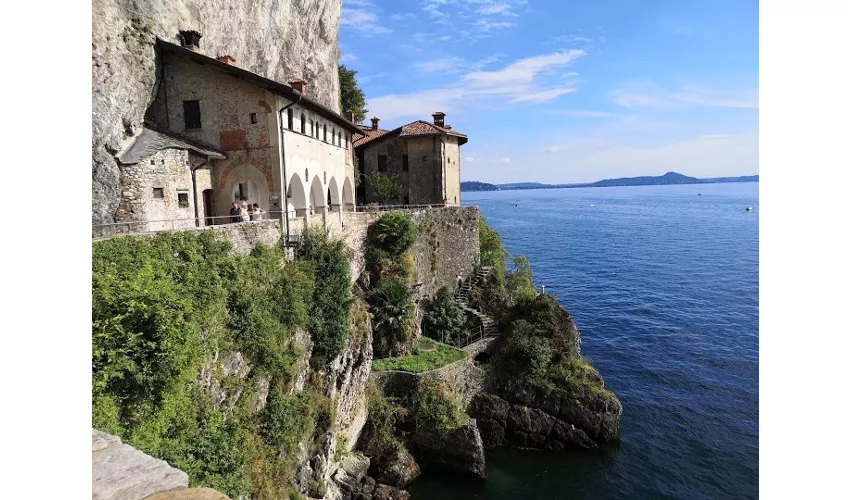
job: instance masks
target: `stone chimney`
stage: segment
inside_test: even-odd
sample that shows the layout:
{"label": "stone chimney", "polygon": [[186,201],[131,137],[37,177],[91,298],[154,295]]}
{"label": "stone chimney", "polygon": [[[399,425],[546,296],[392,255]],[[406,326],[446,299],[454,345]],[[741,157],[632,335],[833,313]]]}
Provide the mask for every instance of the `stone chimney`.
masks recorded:
{"label": "stone chimney", "polygon": [[441,112],[442,111],[437,111],[432,115],[434,119],[433,124],[440,127],[445,127],[444,121],[445,117],[445,113]]}
{"label": "stone chimney", "polygon": [[178,35],[181,41],[181,45],[185,48],[194,52],[200,52],[199,45],[199,41],[202,36],[200,33],[194,30],[181,30]]}
{"label": "stone chimney", "polygon": [[354,112],[350,110],[348,110],[344,112],[344,117],[349,121],[353,123],[355,122],[355,119]]}
{"label": "stone chimney", "polygon": [[373,131],[377,131],[379,127],[378,127],[380,118],[376,117],[372,117],[374,118],[371,118],[372,125],[372,129]]}
{"label": "stone chimney", "polygon": [[223,55],[217,57],[218,60],[227,64],[231,65],[236,62],[236,59],[229,55]]}
{"label": "stone chimney", "polygon": [[307,83],[302,80],[297,80],[289,82],[291,87],[299,92],[304,95],[308,95]]}

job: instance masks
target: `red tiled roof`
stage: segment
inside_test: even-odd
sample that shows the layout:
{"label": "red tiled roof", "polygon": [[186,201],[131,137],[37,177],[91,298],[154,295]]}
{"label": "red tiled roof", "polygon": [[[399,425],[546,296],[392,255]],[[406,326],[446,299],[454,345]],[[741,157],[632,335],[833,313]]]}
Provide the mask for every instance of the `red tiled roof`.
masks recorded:
{"label": "red tiled roof", "polygon": [[371,142],[373,140],[383,136],[391,131],[383,129],[373,130],[370,126],[362,125],[359,125],[364,134],[360,135],[356,134],[353,138],[353,143],[356,148],[367,143]]}
{"label": "red tiled roof", "polygon": [[432,123],[421,120],[418,120],[401,127],[401,131],[400,136],[434,135],[440,135],[444,134],[458,137],[461,139],[460,144],[465,144],[468,140],[466,135],[453,130],[438,126]]}
{"label": "red tiled roof", "polygon": [[447,135],[458,137],[460,145],[464,144],[469,141],[466,135],[451,129],[437,126],[432,123],[421,120],[417,120],[393,130],[383,130],[385,129],[372,130],[370,126],[359,125],[365,135],[358,135],[353,141],[354,147],[359,147],[378,139],[390,133],[398,133],[399,136],[408,137],[414,136]]}

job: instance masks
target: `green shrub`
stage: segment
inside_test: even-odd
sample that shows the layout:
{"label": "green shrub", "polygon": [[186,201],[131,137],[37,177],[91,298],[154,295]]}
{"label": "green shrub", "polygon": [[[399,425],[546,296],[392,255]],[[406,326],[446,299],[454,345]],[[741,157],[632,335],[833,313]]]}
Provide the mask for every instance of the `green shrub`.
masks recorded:
{"label": "green shrub", "polygon": [[413,336],[415,325],[414,307],[410,291],[406,285],[397,281],[389,279],[381,279],[374,288],[367,292],[367,298],[373,318],[373,342],[376,350],[379,355],[395,352],[403,349]]}
{"label": "green shrub", "polygon": [[314,289],[310,326],[311,337],[314,343],[311,362],[315,366],[324,365],[341,353],[346,343],[349,325],[349,305],[351,297],[350,284],[350,257],[349,252],[343,240],[331,237],[326,229],[308,229],[303,234],[297,253],[299,258],[309,261],[313,267],[316,285]]}
{"label": "green shrub", "polygon": [[522,304],[533,299],[537,296],[537,292],[533,282],[533,274],[528,259],[522,256],[512,257],[513,266],[510,272],[506,275],[505,284],[508,302],[512,305],[517,304]]}
{"label": "green shrub", "polygon": [[[232,255],[229,243],[214,231],[164,234],[149,238],[118,237],[92,245],[92,426],[117,435],[130,444],[187,472],[192,486],[211,486],[233,497],[248,496],[261,499],[285,498],[294,473],[295,455],[280,453],[315,432],[324,433],[334,422],[329,399],[313,394],[281,397],[301,356],[293,340],[294,329],[310,327],[316,298],[326,290],[317,292],[314,283],[324,284],[328,275],[335,277],[342,275],[341,269],[327,264],[338,262],[339,246],[322,253],[321,243],[310,248],[317,261],[286,263],[282,249],[258,246],[249,257]],[[201,368],[208,368],[213,352],[225,353],[240,351],[253,366],[252,377],[265,373],[273,374],[273,388],[268,408],[256,416],[251,408],[251,380],[223,376],[214,364],[211,377],[234,394],[238,385],[242,395],[225,420],[223,411],[213,403],[211,391],[200,383]],[[329,286],[336,293],[341,287]]]}
{"label": "green shrub", "polygon": [[542,330],[523,320],[518,320],[513,326],[512,330],[504,338],[495,360],[496,373],[500,376],[506,378],[526,377],[531,378],[539,378],[544,376],[551,360],[553,352],[550,340],[544,336]]}
{"label": "green shrub", "polygon": [[434,344],[434,350],[422,350],[417,348],[426,342],[421,340],[418,345],[414,347],[412,355],[384,358],[373,361],[372,371],[380,371],[395,370],[416,373],[420,373],[432,370],[463,359],[468,356],[465,351],[439,343]]}
{"label": "green shrub", "polygon": [[443,342],[456,340],[462,332],[467,321],[467,316],[463,309],[459,306],[454,296],[448,288],[442,287],[438,292],[423,317],[422,324],[423,335]]}
{"label": "green shrub", "polygon": [[393,256],[398,256],[407,250],[415,243],[418,236],[418,230],[411,216],[401,211],[393,211],[383,215],[370,225],[368,232],[369,244]]}
{"label": "green shrub", "polygon": [[468,418],[463,409],[462,403],[458,394],[454,387],[444,381],[425,377],[420,380],[416,393],[412,400],[412,414],[417,428],[435,428],[443,430],[452,430],[467,422]]}

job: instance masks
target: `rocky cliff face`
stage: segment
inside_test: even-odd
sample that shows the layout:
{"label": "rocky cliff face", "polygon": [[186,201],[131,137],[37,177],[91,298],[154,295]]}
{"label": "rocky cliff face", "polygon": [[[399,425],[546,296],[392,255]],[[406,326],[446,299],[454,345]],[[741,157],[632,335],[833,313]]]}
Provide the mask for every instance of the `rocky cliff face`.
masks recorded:
{"label": "rocky cliff face", "polygon": [[156,63],[154,44],[157,37],[176,43],[179,29],[194,29],[202,33],[201,51],[210,56],[231,55],[239,66],[274,80],[285,82],[300,78],[308,82],[310,96],[338,111],[339,87],[337,67],[339,54],[338,29],[342,0],[259,0],[251,2],[229,2],[222,0],[94,0],[92,7],[92,224],[113,222],[119,199],[119,170],[114,157],[141,128],[145,113],[156,92]]}

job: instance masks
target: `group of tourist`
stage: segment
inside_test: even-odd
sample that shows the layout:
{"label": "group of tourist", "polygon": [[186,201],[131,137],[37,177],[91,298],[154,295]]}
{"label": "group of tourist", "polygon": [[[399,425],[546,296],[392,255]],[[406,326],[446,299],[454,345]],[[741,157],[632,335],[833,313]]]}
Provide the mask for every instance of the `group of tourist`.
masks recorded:
{"label": "group of tourist", "polygon": [[263,214],[267,213],[256,202],[252,205],[244,201],[243,201],[240,208],[236,201],[232,203],[232,207],[230,211],[231,221],[233,223],[253,221],[258,221],[263,219]]}

